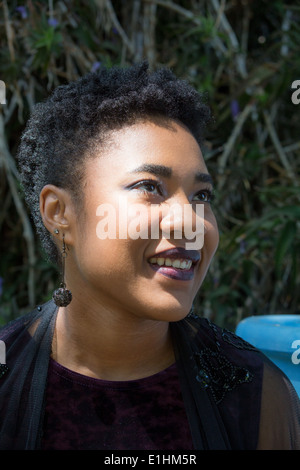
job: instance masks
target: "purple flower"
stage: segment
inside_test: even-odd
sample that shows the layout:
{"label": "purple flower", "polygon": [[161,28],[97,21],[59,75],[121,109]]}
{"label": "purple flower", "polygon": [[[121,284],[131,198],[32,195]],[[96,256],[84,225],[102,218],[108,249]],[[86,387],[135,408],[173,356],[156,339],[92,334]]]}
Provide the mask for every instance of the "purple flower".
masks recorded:
{"label": "purple flower", "polygon": [[101,66],[101,62],[97,62],[99,61],[95,62],[94,62],[91,69],[91,72],[96,72],[97,69]]}
{"label": "purple flower", "polygon": [[28,15],[27,12],[27,10],[25,6],[19,6],[15,8],[17,9],[16,10],[21,14],[22,19],[26,19]]}
{"label": "purple flower", "polygon": [[247,245],[247,243],[243,240],[241,240],[240,243],[240,253],[242,254],[246,253]]}
{"label": "purple flower", "polygon": [[237,100],[232,100],[231,103],[231,114],[233,119],[236,120],[237,117],[240,112],[239,104]]}
{"label": "purple flower", "polygon": [[47,20],[49,21],[48,22],[49,26],[51,26],[55,28],[59,23],[58,22],[55,18],[51,18]]}

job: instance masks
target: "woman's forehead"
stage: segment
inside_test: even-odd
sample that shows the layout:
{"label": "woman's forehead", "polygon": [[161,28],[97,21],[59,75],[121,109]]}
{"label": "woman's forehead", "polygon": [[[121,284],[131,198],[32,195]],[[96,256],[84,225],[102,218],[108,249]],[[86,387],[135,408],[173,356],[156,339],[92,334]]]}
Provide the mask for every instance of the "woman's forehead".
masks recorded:
{"label": "woman's forehead", "polygon": [[94,154],[96,158],[91,166],[95,168],[95,162],[100,170],[106,174],[115,169],[117,171],[126,171],[126,173],[133,173],[149,172],[154,174],[154,168],[156,168],[157,176],[167,177],[168,176],[175,176],[177,172],[184,173],[188,170],[197,173],[207,173],[206,167],[199,144],[190,132],[183,126],[175,122],[173,122],[167,126],[159,125],[155,123],[146,121],[137,123],[112,132],[109,136],[107,143],[104,148],[101,145]]}

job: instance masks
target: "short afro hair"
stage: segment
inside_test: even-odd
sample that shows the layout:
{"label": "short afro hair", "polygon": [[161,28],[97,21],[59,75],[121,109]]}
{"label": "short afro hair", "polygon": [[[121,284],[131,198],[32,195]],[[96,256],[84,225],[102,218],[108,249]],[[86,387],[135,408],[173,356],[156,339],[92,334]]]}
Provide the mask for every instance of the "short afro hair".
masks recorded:
{"label": "short afro hair", "polygon": [[203,132],[210,119],[210,111],[202,96],[188,82],[177,78],[168,68],[160,68],[151,72],[146,61],[127,68],[116,67],[108,68],[101,68],[96,72],[88,74],[74,82],[57,87],[49,98],[35,106],[21,139],[17,157],[26,201],[30,208],[34,223],[46,254],[51,262],[59,263],[57,249],[52,237],[42,222],[39,205],[40,192],[46,184],[52,184],[69,191],[79,205],[82,198],[80,188],[83,175],[84,161],[91,153],[94,144],[105,143],[105,137],[109,132],[134,123],[141,119],[152,119],[156,117],[180,122],[188,128],[200,145],[203,140]]}

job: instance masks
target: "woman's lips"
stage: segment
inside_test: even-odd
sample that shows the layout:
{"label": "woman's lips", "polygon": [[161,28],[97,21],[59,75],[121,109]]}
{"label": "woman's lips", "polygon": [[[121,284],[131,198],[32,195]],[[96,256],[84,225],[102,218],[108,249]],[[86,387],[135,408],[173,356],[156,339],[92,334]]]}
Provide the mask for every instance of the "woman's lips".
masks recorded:
{"label": "woman's lips", "polygon": [[169,278],[176,280],[189,280],[193,279],[194,275],[194,265],[192,265],[190,269],[186,270],[181,269],[179,268],[175,268],[171,266],[160,266],[156,264],[149,263],[150,267],[155,271]]}
{"label": "woman's lips", "polygon": [[[172,279],[177,280],[187,281],[193,279],[194,275],[195,265],[199,262],[201,257],[199,252],[194,250],[186,250],[181,247],[175,247],[177,248],[170,249],[153,254],[148,260],[151,268],[155,271],[167,277]],[[169,264],[176,264],[174,266]]]}
{"label": "woman's lips", "polygon": [[190,260],[194,263],[196,263],[200,260],[201,256],[199,251],[193,250],[187,250],[182,247],[176,247],[169,249],[152,254],[149,258],[150,259],[154,257],[156,258],[163,257],[161,258],[182,259],[186,259]]}

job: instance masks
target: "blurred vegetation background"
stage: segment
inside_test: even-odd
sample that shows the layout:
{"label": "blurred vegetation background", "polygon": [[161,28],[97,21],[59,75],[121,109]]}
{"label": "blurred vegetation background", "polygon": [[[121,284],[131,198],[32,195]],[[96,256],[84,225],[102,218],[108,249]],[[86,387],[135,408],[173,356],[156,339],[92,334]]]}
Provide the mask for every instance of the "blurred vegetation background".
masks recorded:
{"label": "blurred vegetation background", "polygon": [[233,330],[241,319],[250,315],[267,314],[300,314],[300,283],[299,248],[300,192],[299,188],[300,146],[299,122],[300,106],[292,103],[292,83],[300,77],[300,2],[277,0],[196,0],[174,1],[142,0],[115,1],[105,0],[40,0],[16,1],[0,0],[0,79],[6,83],[6,103],[0,106],[0,325],[50,298],[59,280],[56,268],[46,262],[35,234],[32,221],[23,200],[15,158],[20,136],[34,104],[44,99],[57,85],[69,82],[103,64],[107,66],[118,64],[125,66],[144,59],[148,60],[151,66],[164,65],[171,67],[176,74],[190,81],[196,89],[206,93],[215,118],[214,126],[209,129],[205,152],[208,167],[215,179],[216,198],[213,204],[220,228],[220,246],[195,303],[198,312],[220,325]]}

